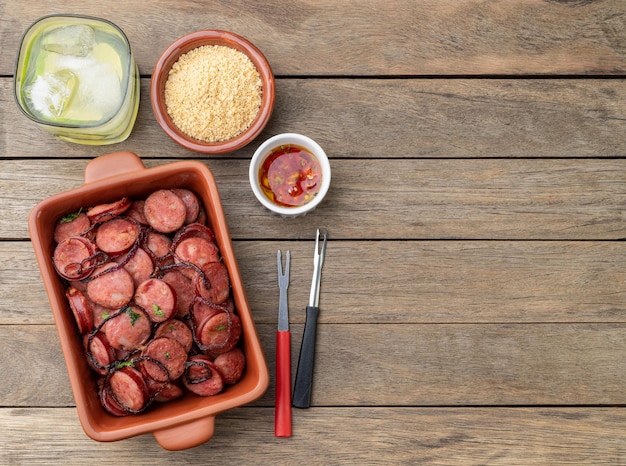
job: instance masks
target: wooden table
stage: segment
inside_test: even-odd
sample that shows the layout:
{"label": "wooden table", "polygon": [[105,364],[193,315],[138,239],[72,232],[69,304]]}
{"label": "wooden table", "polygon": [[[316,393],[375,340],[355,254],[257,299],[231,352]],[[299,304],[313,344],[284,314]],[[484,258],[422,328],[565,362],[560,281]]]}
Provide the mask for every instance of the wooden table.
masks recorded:
{"label": "wooden table", "polygon": [[[374,0],[355,2],[329,0],[278,2],[160,0],[23,2],[7,0],[0,4],[0,310],[0,464],[92,463],[301,464],[537,463],[626,464],[626,120],[626,1]],[[278,299],[276,250],[292,250],[289,296],[295,368],[309,291],[315,228],[328,228],[329,241],[323,275],[312,408],[293,411],[293,438],[273,437],[274,381],[260,400],[218,416],[212,441],[183,452],[166,452],[150,434],[114,443],[95,443],[82,432],[48,303],[29,240],[26,221],[30,209],[44,197],[82,185],[84,166],[96,156],[118,150],[134,151],[151,167],[182,159],[202,160],[216,176],[247,292],[272,375]],[[140,112],[130,139],[113,146],[88,147],[56,141],[20,115],[13,97],[13,66],[21,34],[38,17],[53,13],[87,14],[111,19],[127,33],[142,75]],[[276,76],[277,103],[270,123],[256,142],[230,155],[209,157],[186,151],[169,140],[156,123],[149,102],[149,78],[159,54],[176,38],[199,29],[226,29],[247,37],[265,53]],[[246,177],[252,151],[268,136],[289,130],[316,138],[331,157],[333,184],[326,200],[314,213],[286,221],[269,213],[254,199]]]}

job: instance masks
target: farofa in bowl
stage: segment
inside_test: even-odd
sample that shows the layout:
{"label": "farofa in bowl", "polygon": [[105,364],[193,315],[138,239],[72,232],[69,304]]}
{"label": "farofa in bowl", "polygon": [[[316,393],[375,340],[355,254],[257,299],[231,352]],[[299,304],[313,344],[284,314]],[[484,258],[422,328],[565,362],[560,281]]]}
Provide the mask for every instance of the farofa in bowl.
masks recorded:
{"label": "farofa in bowl", "polygon": [[244,146],[257,137],[266,125],[273,110],[275,95],[274,78],[269,64],[261,52],[252,44],[242,37],[226,31],[208,30],[191,33],[182,37],[173,43],[163,52],[154,69],[150,90],[152,107],[158,123],[170,138],[187,149],[201,153],[212,154],[231,152]]}
{"label": "farofa in bowl", "polygon": [[176,126],[186,134],[198,140],[213,143],[228,140],[240,134],[250,126],[259,112],[261,106],[262,82],[258,71],[247,55],[235,49],[220,45],[203,45],[180,56],[169,72],[165,87],[165,100],[167,111]]}

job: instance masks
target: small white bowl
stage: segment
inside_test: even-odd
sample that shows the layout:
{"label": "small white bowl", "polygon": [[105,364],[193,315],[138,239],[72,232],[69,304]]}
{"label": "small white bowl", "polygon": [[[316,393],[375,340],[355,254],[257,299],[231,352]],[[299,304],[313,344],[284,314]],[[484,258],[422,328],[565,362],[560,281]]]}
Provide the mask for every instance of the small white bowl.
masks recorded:
{"label": "small white bowl", "polygon": [[[331,180],[331,167],[327,156],[322,147],[309,137],[295,133],[283,133],[270,138],[260,145],[252,157],[249,169],[249,178],[252,189],[258,201],[269,210],[284,217],[294,217],[306,214],[314,209],[321,203],[329,189]],[[285,145],[294,145],[302,147],[315,156],[319,162],[321,170],[321,185],[319,190],[313,199],[303,205],[291,207],[279,205],[272,201],[263,191],[260,185],[260,180],[259,173],[267,157],[276,149]]]}

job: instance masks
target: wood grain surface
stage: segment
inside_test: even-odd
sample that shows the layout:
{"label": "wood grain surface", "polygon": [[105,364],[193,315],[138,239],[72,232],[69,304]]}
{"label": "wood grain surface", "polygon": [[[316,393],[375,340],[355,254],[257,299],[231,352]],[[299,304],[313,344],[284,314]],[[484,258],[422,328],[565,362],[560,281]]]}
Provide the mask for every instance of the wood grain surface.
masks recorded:
{"label": "wood grain surface", "polygon": [[[277,78],[275,108],[269,123],[257,140],[261,141],[279,132],[300,132],[320,142],[331,159],[480,158],[609,158],[618,156],[626,143],[622,102],[626,101],[626,90],[621,81],[613,79],[402,79],[305,79]],[[65,158],[95,157],[118,147],[136,152],[147,158],[207,158],[201,154],[191,153],[164,136],[153,115],[149,97],[149,78],[142,79],[141,100],[138,119],[129,140],[111,147],[77,145],[51,139],[26,120],[15,104],[11,88],[13,79],[0,77],[0,127],[6,136],[0,140],[2,152],[16,158],[48,157]],[[258,145],[256,141],[228,156],[249,160]],[[32,146],[33,137],[40,143]]]}
{"label": "wood grain surface", "polygon": [[[23,408],[8,408],[0,411],[0,417],[7,446],[0,451],[0,460],[10,464],[57,463],[82,465],[86,462],[98,462],[105,458],[114,458],[124,464],[159,464],[166,460],[189,464],[223,463],[227,462],[255,464],[367,464],[554,464],[572,463],[576,464],[613,465],[622,463],[626,454],[623,441],[624,412],[611,408],[538,407],[534,408],[418,408],[334,407],[303,411],[294,422],[294,437],[287,439],[273,437],[273,408],[243,407],[223,414],[216,421],[216,435],[206,447],[164,454],[152,436],[141,436],[117,443],[99,444],[84,436],[73,408],[41,408],[36,418]],[[53,441],[44,433],[52,431],[64,433]]]}
{"label": "wood grain surface", "polygon": [[[59,0],[55,2],[0,2],[0,393],[0,464],[162,464],[169,461],[184,464],[626,464],[626,247],[626,2],[619,0],[485,0],[245,1],[145,1]],[[94,157],[119,150],[137,152],[147,168],[192,159],[206,164],[215,175],[242,277],[271,376],[268,392],[251,404],[217,415],[215,437],[205,444],[183,452],[165,452],[150,434],[112,443],[95,443],[81,428],[50,307],[31,246],[27,223],[29,212],[41,199],[83,185],[85,167]],[[61,12],[108,18],[126,32],[141,73],[141,98],[138,118],[129,140],[110,146],[84,146],[58,141],[34,126],[17,108],[13,94],[14,63],[22,33],[40,16]],[[189,152],[172,142],[158,126],[150,106],[149,87],[152,70],[161,52],[179,36],[202,29],[226,29],[248,38],[267,56],[276,77],[276,104],[270,123],[254,143],[230,154],[210,156]],[[254,199],[248,183],[248,161],[262,140],[280,132],[300,132],[318,140],[330,158],[334,181],[326,200],[311,214],[287,221],[269,213]],[[293,409],[293,438],[280,439],[273,436],[275,342],[278,302],[276,249],[292,251],[289,299],[292,367],[295,374],[313,265],[314,234],[317,227],[330,231],[323,275],[311,409]]]}
{"label": "wood grain surface", "polygon": [[1,35],[5,44],[0,54],[1,74],[10,74],[15,51],[24,30],[41,15],[65,12],[105,17],[120,26],[128,37],[143,75],[150,74],[159,54],[175,39],[189,32],[204,29],[225,29],[245,36],[261,49],[278,75],[310,76],[485,75],[572,75],[620,75],[626,68],[626,50],[623,42],[626,5],[619,0],[590,1],[582,0],[527,0],[523,2],[470,0],[403,0],[393,3],[383,0],[369,0],[362,2],[323,0],[299,0],[286,3],[275,0],[252,6],[244,0],[205,3],[191,0],[178,0],[174,14],[169,0],[152,0],[147,8],[143,0],[128,0],[112,8],[104,2],[93,0],[64,0],[60,5],[33,1],[27,9],[19,8],[19,0],[9,0],[3,3]]}

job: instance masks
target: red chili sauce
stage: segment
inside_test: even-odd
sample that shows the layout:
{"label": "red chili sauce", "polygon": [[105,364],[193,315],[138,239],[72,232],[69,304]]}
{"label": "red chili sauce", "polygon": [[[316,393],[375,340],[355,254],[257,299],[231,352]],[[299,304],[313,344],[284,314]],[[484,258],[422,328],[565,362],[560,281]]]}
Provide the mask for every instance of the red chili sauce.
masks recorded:
{"label": "red chili sauce", "polygon": [[299,207],[311,201],[320,189],[322,173],[319,161],[311,152],[300,146],[289,144],[274,148],[265,160],[260,168],[259,177],[261,188],[267,197],[277,205],[287,207]]}

